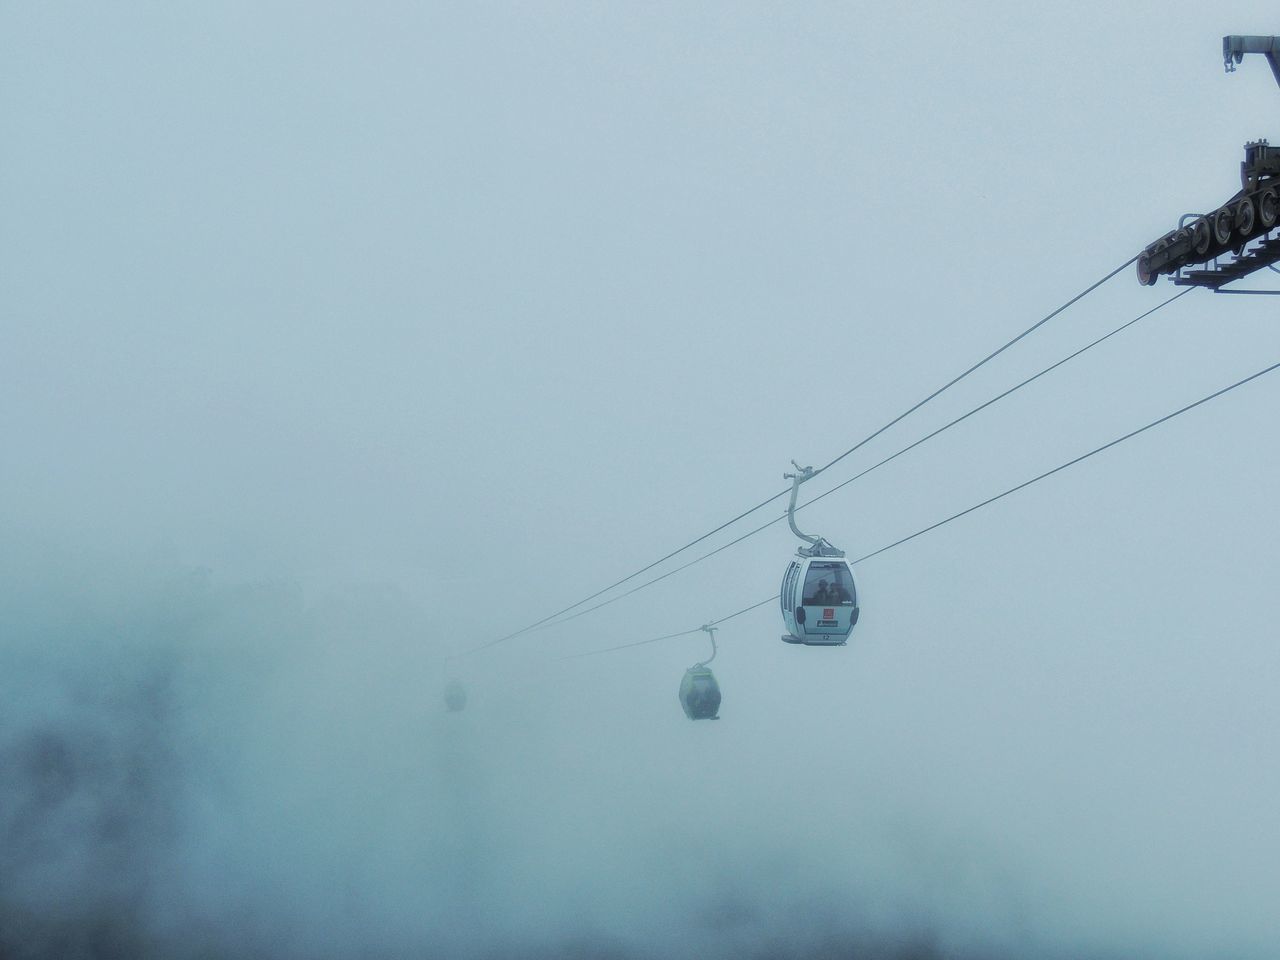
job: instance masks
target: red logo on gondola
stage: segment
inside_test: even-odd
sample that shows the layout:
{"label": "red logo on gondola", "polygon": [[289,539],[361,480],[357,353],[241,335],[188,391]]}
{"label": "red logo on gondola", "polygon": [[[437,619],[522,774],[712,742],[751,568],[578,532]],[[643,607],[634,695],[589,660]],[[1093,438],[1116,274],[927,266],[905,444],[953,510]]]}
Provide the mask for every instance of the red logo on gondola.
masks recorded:
{"label": "red logo on gondola", "polygon": [[824,608],[823,613],[823,619],[834,619],[835,612],[834,608]]}

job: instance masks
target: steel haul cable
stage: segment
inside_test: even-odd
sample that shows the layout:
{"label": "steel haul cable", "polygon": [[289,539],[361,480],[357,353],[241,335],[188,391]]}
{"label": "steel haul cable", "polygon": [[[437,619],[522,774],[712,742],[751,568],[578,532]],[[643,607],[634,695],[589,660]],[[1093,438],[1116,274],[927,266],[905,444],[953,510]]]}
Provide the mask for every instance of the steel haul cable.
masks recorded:
{"label": "steel haul cable", "polygon": [[774,596],[750,605],[724,617],[711,621],[703,626],[689,630],[625,644],[598,650],[589,651],[557,658],[562,661],[597,655],[638,646],[646,645],[698,633],[707,628],[715,627],[744,614],[779,599],[778,594]]}
{"label": "steel haul cable", "polygon": [[858,563],[872,558],[950,523],[1077,464],[1175,418],[1280,368],[1280,362],[1273,364],[1162,417],[1060,465],[918,531],[862,556],[850,562]]}
{"label": "steel haul cable", "polygon": [[[1137,260],[1136,255],[1101,277],[995,350],[824,465],[815,472],[815,476],[835,465],[936,398],[1003,353],[1130,266]],[[789,493],[789,488],[772,495],[754,506],[656,560],[587,596],[582,598],[519,629],[461,652],[459,656],[479,652],[527,633],[589,602],[645,573],[664,562],[693,547]]]}
{"label": "steel haul cable", "polygon": [[[1109,332],[947,423],[826,491],[797,506],[798,511],[832,494],[964,421],[1113,337],[1190,292],[1193,288],[1188,287],[1147,311],[1127,321]],[[783,514],[698,557],[602,602],[530,629],[549,629],[589,614],[673,576],[750,538],[785,519]]]}
{"label": "steel haul cable", "polygon": [[[925,535],[1082,462],[1235,390],[1280,368],[1279,361],[1201,398],[1085,453],[969,507],[849,562],[855,564],[863,562]],[[673,634],[666,636],[578,654],[560,659],[568,659],[605,653],[673,638],[685,634]],[[779,595],[775,595],[714,621],[710,625],[720,624],[779,599]]]}

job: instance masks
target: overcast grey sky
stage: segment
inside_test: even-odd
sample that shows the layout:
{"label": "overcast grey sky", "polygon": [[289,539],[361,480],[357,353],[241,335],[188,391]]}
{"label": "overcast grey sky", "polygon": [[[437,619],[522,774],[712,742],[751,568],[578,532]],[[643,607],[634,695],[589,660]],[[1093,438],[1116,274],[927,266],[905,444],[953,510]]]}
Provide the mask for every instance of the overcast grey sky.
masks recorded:
{"label": "overcast grey sky", "polygon": [[[772,595],[795,543],[783,525],[593,615],[447,664],[445,655],[502,636],[615,580],[780,489],[790,459],[823,464],[1174,226],[1235,192],[1244,141],[1280,133],[1280,92],[1261,57],[1223,74],[1221,35],[1280,32],[1273,3],[1068,4],[41,3],[0,5],[0,517],[4,664],[0,744],[6,764],[0,950],[55,955],[50,929],[84,930],[105,910],[121,955],[404,955],[431,948],[488,956],[614,950],[625,956],[811,956],[867,943],[933,946],[941,956],[1272,956],[1280,943],[1275,598],[1278,381],[1263,380],[1044,483],[858,567],[864,617],[844,650],[784,647],[772,605],[725,625],[716,670],[726,697],[719,724],[689,724],[674,699],[682,669],[706,654],[699,637],[564,663],[555,657],[687,629]],[[1274,300],[1195,292],[1013,398],[822,502],[802,522],[859,556],[1280,359]],[[1130,270],[831,472],[841,480],[1172,294],[1140,287]],[[439,690],[450,674],[468,684],[468,711],[446,717]]]}

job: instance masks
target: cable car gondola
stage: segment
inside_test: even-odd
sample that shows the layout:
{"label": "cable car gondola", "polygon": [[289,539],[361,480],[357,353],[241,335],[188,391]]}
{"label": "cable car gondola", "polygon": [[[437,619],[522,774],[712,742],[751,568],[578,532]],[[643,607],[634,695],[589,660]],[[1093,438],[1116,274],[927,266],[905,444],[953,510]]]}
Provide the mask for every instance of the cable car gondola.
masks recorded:
{"label": "cable car gondola", "polygon": [[799,485],[816,474],[812,467],[801,467],[793,461],[798,473],[783,476],[794,481],[787,516],[793,533],[810,545],[797,548],[797,556],[786,567],[780,592],[780,607],[787,632],[781,638],[784,642],[814,646],[844,646],[859,617],[858,599],[852,568],[844,553],[820,537],[812,537],[801,532],[793,522]]}
{"label": "cable car gondola", "polygon": [[453,680],[446,684],[444,695],[445,703],[449,712],[461,712],[466,707],[467,697],[465,689],[459,681]]}
{"label": "cable car gondola", "polygon": [[721,694],[719,686],[712,671],[707,665],[716,656],[716,647],[714,635],[715,628],[708,625],[701,628],[710,634],[712,645],[712,657],[687,669],[682,679],[679,690],[679,699],[686,715],[690,720],[718,719],[718,710],[721,704]]}

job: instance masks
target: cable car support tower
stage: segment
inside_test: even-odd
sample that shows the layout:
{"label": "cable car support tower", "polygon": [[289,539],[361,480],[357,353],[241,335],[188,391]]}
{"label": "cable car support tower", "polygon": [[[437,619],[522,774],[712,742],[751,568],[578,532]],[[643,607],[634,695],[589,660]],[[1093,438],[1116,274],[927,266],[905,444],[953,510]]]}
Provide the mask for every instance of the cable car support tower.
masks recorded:
{"label": "cable car support tower", "polygon": [[[1240,174],[1241,190],[1210,213],[1185,215],[1177,228],[1147,246],[1137,257],[1138,281],[1152,286],[1162,274],[1169,274],[1176,285],[1201,286],[1221,293],[1280,293],[1276,291],[1225,290],[1221,288],[1260,269],[1280,262],[1280,237],[1271,234],[1280,217],[1280,148],[1260,139],[1246,144]],[[1223,55],[1226,72],[1234,72],[1246,53],[1263,53],[1280,85],[1280,36],[1224,36]]]}

